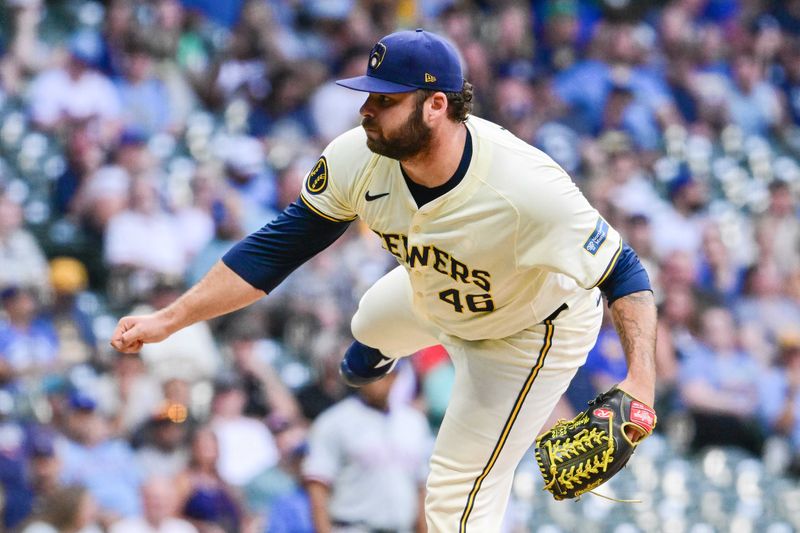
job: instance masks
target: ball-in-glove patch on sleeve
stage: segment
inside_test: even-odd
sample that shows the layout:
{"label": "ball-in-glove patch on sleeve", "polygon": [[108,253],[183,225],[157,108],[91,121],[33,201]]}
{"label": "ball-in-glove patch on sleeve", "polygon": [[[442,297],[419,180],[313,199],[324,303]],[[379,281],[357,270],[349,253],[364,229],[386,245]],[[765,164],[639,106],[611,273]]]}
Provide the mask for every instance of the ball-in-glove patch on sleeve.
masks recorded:
{"label": "ball-in-glove patch on sleeve", "polygon": [[[589,408],[570,420],[561,420],[536,440],[535,456],[545,481],[545,488],[558,500],[575,498],[597,487],[615,475],[628,461],[640,441],[651,433],[656,424],[656,414],[652,408],[616,387],[600,395],[589,403]],[[633,443],[626,433],[626,428],[636,428],[643,436]]]}

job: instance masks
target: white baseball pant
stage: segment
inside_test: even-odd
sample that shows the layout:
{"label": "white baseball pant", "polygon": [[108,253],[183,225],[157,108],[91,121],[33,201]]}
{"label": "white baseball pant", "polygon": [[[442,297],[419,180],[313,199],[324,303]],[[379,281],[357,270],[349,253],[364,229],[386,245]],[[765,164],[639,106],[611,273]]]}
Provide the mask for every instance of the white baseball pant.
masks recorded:
{"label": "white baseball pant", "polygon": [[566,302],[568,306],[557,317],[503,339],[468,341],[446,334],[418,317],[412,308],[412,291],[407,271],[400,266],[381,278],[366,292],[352,321],[353,334],[356,339],[390,357],[403,357],[431,345],[442,344],[449,353],[455,368],[455,381],[450,401],[432,455],[425,507],[429,533],[491,533],[499,531],[510,493],[514,472],[524,453],[529,449],[577,370],[584,362],[597,337],[602,316],[598,289],[580,293]]}

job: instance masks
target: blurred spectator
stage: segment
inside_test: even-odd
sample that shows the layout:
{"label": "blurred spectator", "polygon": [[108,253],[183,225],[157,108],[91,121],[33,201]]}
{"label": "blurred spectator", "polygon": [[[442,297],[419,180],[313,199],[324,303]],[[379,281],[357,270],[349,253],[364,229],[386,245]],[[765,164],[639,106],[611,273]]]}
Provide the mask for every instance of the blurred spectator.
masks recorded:
{"label": "blurred spectator", "polygon": [[110,268],[137,270],[158,275],[180,276],[184,270],[187,263],[187,256],[184,243],[176,232],[176,218],[163,207],[157,186],[152,178],[142,176],[131,183],[128,209],[113,216],[109,221],[105,237],[105,256]]}
{"label": "blurred spectator", "polygon": [[219,191],[216,183],[203,183],[201,179],[190,183],[190,189],[186,193],[187,198],[179,199],[177,194],[173,194],[170,201],[177,225],[176,230],[183,238],[187,259],[187,266],[199,254],[214,237],[215,229],[215,220]]}
{"label": "blurred spectator", "polygon": [[249,231],[253,231],[261,227],[274,216],[277,205],[277,188],[274,174],[267,164],[263,144],[258,140],[252,137],[243,135],[229,137],[220,147],[225,164],[225,184],[232,192],[236,194],[243,209],[245,229]]}
{"label": "blurred spectator", "polygon": [[171,115],[172,106],[166,88],[161,80],[154,75],[153,66],[153,59],[142,43],[128,42],[122,58],[122,75],[115,80],[122,112],[121,119],[124,128],[139,130],[148,136],[175,128],[175,123]]}
{"label": "blurred spectator", "polygon": [[152,15],[154,20],[152,22],[153,34],[148,35],[147,44],[154,58],[173,60],[177,54],[183,29],[186,22],[187,15],[183,4],[177,0],[157,0],[152,7]]}
{"label": "blurred spectator", "polygon": [[750,24],[748,37],[752,40],[752,49],[757,60],[760,64],[771,65],[775,63],[778,54],[784,43],[784,34],[781,29],[778,21],[772,14],[764,13],[755,15]]}
{"label": "blurred spectator", "polygon": [[113,85],[108,78],[96,70],[96,64],[100,57],[102,45],[98,35],[90,30],[82,30],[71,37],[69,43],[69,58],[65,67],[57,67],[41,72],[31,83],[28,95],[31,119],[39,127],[47,131],[59,130],[72,120],[95,120],[103,139],[112,139],[119,129],[120,103]]}
{"label": "blurred spectator", "polygon": [[99,506],[103,522],[108,524],[121,517],[136,516],[142,511],[139,493],[141,474],[137,468],[134,453],[126,441],[112,437],[108,422],[97,410],[97,402],[84,392],[76,391],[69,396],[68,411],[66,417],[66,438],[60,440],[57,446],[57,452],[63,463],[62,480],[68,483],[79,483],[87,487]]}
{"label": "blurred spectator", "polygon": [[341,355],[348,345],[350,341],[345,338],[339,338],[338,342],[333,340],[329,348],[320,350],[313,359],[313,378],[294,393],[302,411],[303,416],[308,420],[313,421],[324,411],[342,399],[347,393],[347,388],[339,377],[339,364],[341,360]]}
{"label": "blurred spectator", "polygon": [[120,354],[114,356],[111,371],[100,376],[95,386],[95,396],[98,402],[98,410],[109,420],[111,433],[124,437],[128,435],[137,427],[143,423],[158,409],[162,401],[160,384],[154,376],[148,373],[139,354]]}
{"label": "blurred spectator", "polygon": [[668,194],[671,204],[668,208],[659,211],[654,217],[655,241],[659,243],[657,250],[659,257],[665,258],[670,254],[678,251],[690,253],[694,257],[700,249],[702,230],[706,217],[705,211],[708,201],[708,191],[706,185],[697,178],[693,176],[688,167],[682,167],[677,175],[668,183]]}
{"label": "blurred spectator", "polygon": [[424,483],[432,440],[425,417],[415,409],[404,405],[390,406],[387,401],[398,372],[394,372],[385,378],[358,389],[358,395],[344,400],[318,417],[311,427],[308,455],[303,465],[303,474],[306,479],[316,531],[327,532],[343,528],[382,529],[404,531],[425,531],[423,507]]}
{"label": "blurred spectator", "polygon": [[[360,124],[359,110],[365,99],[363,95],[346,89],[338,85],[331,79],[316,88],[311,96],[309,104],[312,117],[322,143],[327,144],[342,132],[350,129]],[[336,79],[342,79],[362,75],[367,65],[368,55],[364,49],[351,49],[344,54],[340,61],[340,65],[335,74]]]}
{"label": "blurred spectator", "polygon": [[106,154],[102,146],[94,139],[85,123],[72,123],[67,132],[67,138],[64,148],[65,164],[64,169],[55,182],[51,194],[52,207],[57,215],[68,215],[73,214],[79,218],[80,214],[77,204],[78,193],[88,180],[103,164]]}
{"label": "blurred spectator", "polygon": [[315,533],[312,521],[311,508],[308,495],[302,483],[301,472],[301,466],[307,452],[307,445],[306,441],[307,429],[299,425],[292,425],[279,432],[276,436],[276,440],[281,456],[281,460],[273,475],[272,489],[267,500],[267,526],[264,533]]}
{"label": "blurred spectator", "polygon": [[496,93],[495,106],[495,118],[518,137],[527,140],[533,139],[536,128],[539,124],[538,118],[535,113],[533,95],[530,84],[524,78],[508,76],[497,80],[495,88]]}
{"label": "blurred spectator", "polygon": [[46,428],[37,426],[31,427],[26,430],[21,425],[2,420],[0,424],[0,433],[2,440],[0,447],[0,483],[4,495],[3,518],[1,525],[8,531],[17,531],[16,526],[29,518],[32,511],[41,511],[43,504],[61,488],[60,479],[61,464],[55,453],[52,431]]}
{"label": "blurred spectator", "polygon": [[685,123],[694,124],[700,119],[701,95],[697,86],[698,80],[696,51],[693,46],[687,43],[680,47],[670,58],[670,67],[665,74],[667,84],[680,116]]}
{"label": "blurred spectator", "polygon": [[146,424],[146,440],[136,452],[138,464],[143,474],[146,478],[157,475],[169,477],[175,477],[187,467],[189,458],[188,447],[191,421],[188,410],[184,404],[172,403],[165,403]]}
{"label": "blurred spectator", "polygon": [[230,353],[233,364],[233,369],[241,379],[242,386],[247,398],[247,403],[244,409],[244,414],[251,417],[283,423],[287,423],[296,420],[300,415],[300,410],[296,399],[282,381],[269,359],[269,352],[265,350],[264,343],[253,336],[240,334],[230,342]]}
{"label": "blurred spectator", "polygon": [[788,0],[788,1],[777,4],[774,9],[775,15],[782,28],[795,35],[800,34],[800,5],[797,0]]}
{"label": "blurred spectator", "polygon": [[767,258],[764,258],[755,265],[749,268],[745,276],[742,298],[738,300],[734,308],[738,321],[742,323],[753,323],[762,327],[773,343],[785,335],[797,332],[800,321],[800,302],[793,301],[784,291],[784,278],[780,273],[775,263]]}
{"label": "blurred spectator", "polygon": [[227,533],[236,533],[240,531],[244,518],[244,511],[237,496],[229,485],[222,479],[217,466],[220,457],[217,437],[209,427],[202,427],[193,436],[188,467],[179,476],[175,486],[182,496],[183,506],[183,514],[192,521],[201,533],[223,531]]}
{"label": "blurred spectator", "polygon": [[100,40],[102,47],[98,67],[103,73],[111,78],[119,76],[122,72],[123,55],[126,42],[134,35],[136,24],[135,10],[136,4],[125,0],[112,0],[108,3],[101,31]]}
{"label": "blurred spectator", "polygon": [[760,455],[763,439],[757,416],[759,408],[759,383],[764,374],[750,354],[740,351],[736,326],[730,311],[716,306],[705,311],[701,318],[701,341],[696,352],[688,354],[682,365],[680,377],[681,394],[694,422],[694,432],[692,447],[696,450],[709,445],[725,445],[738,446],[756,455]]}
{"label": "blurred spectator", "polygon": [[61,462],[56,452],[56,435],[52,428],[42,427],[35,427],[29,430],[28,443],[28,452],[29,456],[28,469],[28,481],[33,492],[38,498],[47,495],[52,495],[60,486]]}
{"label": "blurred spectator", "polygon": [[697,278],[697,273],[696,257],[685,251],[676,251],[664,258],[660,265],[660,284],[663,289],[668,292],[674,289],[684,289],[693,290],[695,281]]}
{"label": "blurred spectator", "polygon": [[243,486],[278,462],[278,454],[273,436],[263,421],[244,415],[246,397],[242,380],[236,374],[224,374],[216,379],[211,410],[210,425],[219,442],[219,455],[218,464],[220,477],[233,486]]}
{"label": "blurred spectator", "polygon": [[786,122],[795,126],[800,126],[800,38],[796,37],[786,42],[780,56],[785,78],[781,82],[780,87],[787,112],[785,115]]}
{"label": "blurred spectator", "polygon": [[733,65],[733,83],[727,95],[728,107],[732,123],[740,127],[745,136],[756,135],[764,136],[781,123],[782,119],[782,111],[777,90],[769,83],[763,79],[763,68],[756,57],[746,53],[742,53],[734,58]]}
{"label": "blurred spectator", "polygon": [[254,102],[254,106],[248,119],[248,133],[256,137],[268,136],[274,139],[281,139],[290,142],[317,136],[317,131],[307,102],[313,86],[313,80],[309,79],[309,71],[303,72],[298,68],[293,66],[284,66],[273,71],[269,78],[270,91],[263,100]]}
{"label": "blurred spectator", "polygon": [[792,467],[795,472],[800,472],[800,344],[794,339],[783,344],[780,348],[780,353],[777,359],[777,364],[761,383],[761,402],[764,415],[766,419],[765,429],[786,437],[791,444],[793,452]]}
{"label": "blurred spectator", "polygon": [[26,474],[25,432],[23,426],[18,421],[8,417],[13,407],[13,399],[7,391],[0,391],[0,399],[2,410],[0,414],[0,488],[3,494],[3,500],[0,528],[13,528],[22,522],[31,512],[33,501],[35,495]]}
{"label": "blurred spectator", "polygon": [[74,485],[60,488],[45,497],[40,503],[40,508],[35,514],[35,518],[20,531],[20,533],[98,533],[102,531],[98,526],[96,520],[97,507],[90,493],[83,487],[79,485]]}
{"label": "blurred spectator", "polygon": [[649,44],[642,40],[632,24],[606,24],[598,27],[595,37],[593,57],[579,61],[555,77],[555,90],[559,97],[571,108],[573,121],[583,133],[596,134],[602,130],[603,116],[609,101],[616,90],[616,98],[625,100],[611,102],[612,107],[617,107],[620,124],[631,136],[640,148],[651,150],[657,148],[659,124],[667,125],[675,122],[677,113],[665,82],[655,69],[651,69],[646,63]]}
{"label": "blurred spectator", "polygon": [[697,288],[709,299],[718,304],[730,305],[741,292],[744,278],[745,269],[736,263],[724,242],[718,224],[708,223],[703,230],[700,260],[697,269]]}
{"label": "blurred spectator", "polygon": [[651,218],[657,218],[668,208],[660,197],[644,167],[642,156],[635,150],[630,135],[622,131],[612,129],[604,133],[598,140],[599,146],[606,157],[606,168],[600,166],[592,171],[597,173],[591,177],[596,181],[605,180],[610,180],[610,189],[607,193],[613,206],[626,215],[633,215],[643,213]]}
{"label": "blurred spectator", "polygon": [[0,373],[6,382],[11,381],[15,386],[25,388],[33,386],[47,373],[56,370],[58,361],[58,338],[52,322],[39,315],[39,302],[31,289],[13,286],[2,290],[0,294],[0,301],[5,312],[5,318],[0,318]]}
{"label": "blurred spectator", "polygon": [[88,274],[84,265],[76,259],[69,257],[57,257],[51,260],[49,277],[53,292],[53,300],[47,312],[48,318],[57,333],[59,349],[59,360],[63,365],[70,366],[95,360],[97,353],[97,341],[93,328],[91,316],[78,305],[78,298],[88,286]]}
{"label": "blurred spectator", "polygon": [[[197,251],[188,267],[186,277],[187,286],[191,286],[198,282],[223,255],[237,242],[246,235],[245,228],[245,208],[239,195],[233,192],[223,191],[219,198],[214,199],[211,206],[214,228],[212,237],[202,248]],[[194,181],[196,189],[209,189],[213,187],[205,176],[199,172]],[[263,221],[253,222],[263,224]]]}
{"label": "blurred spectator", "polygon": [[267,66],[264,55],[263,44],[259,35],[243,31],[233,32],[225,56],[219,64],[213,84],[215,90],[220,93],[217,97],[225,102],[229,102],[238,97],[243,98],[247,101],[254,101],[265,98],[270,89],[267,76]]}
{"label": "blurred spectator", "polygon": [[12,94],[17,94],[21,92],[26,77],[35,74],[47,66],[51,60],[51,49],[40,36],[40,26],[44,13],[45,5],[41,0],[12,0],[6,3],[6,9],[13,26],[13,30],[9,40],[8,53],[4,62],[5,77],[5,84]]}
{"label": "blurred spectator", "polygon": [[[82,161],[69,166],[66,173],[59,178],[59,190],[63,191],[63,196],[59,200],[65,209],[82,221],[86,229],[94,235],[102,236],[110,220],[128,207],[132,178],[148,172],[152,166],[152,160],[146,146],[146,138],[139,132],[129,130],[123,132],[108,164],[100,166],[98,159],[104,157],[96,140],[89,138],[74,146],[74,156]],[[79,130],[78,134],[85,135],[83,131]]]}
{"label": "blurred spectator", "polygon": [[0,289],[12,286],[22,286],[35,287],[40,294],[46,293],[48,288],[47,264],[45,256],[38,242],[30,232],[23,228],[22,206],[6,192],[0,191],[0,262],[2,266],[0,270]]}
{"label": "blurred spectator", "polygon": [[183,58],[184,62],[196,62],[196,54],[205,54],[202,43],[194,42],[194,36],[189,30],[193,15],[187,12],[182,2],[178,0],[157,0],[153,5],[153,20],[151,30],[147,32],[145,40],[154,62],[154,75],[163,83],[170,106],[169,113],[172,131],[182,130],[189,115],[198,105],[198,98],[193,89],[185,69],[179,64]]}
{"label": "blurred spectator", "polygon": [[571,0],[551,0],[545,3],[540,23],[542,38],[541,42],[537,43],[537,61],[555,71],[562,71],[573,65],[578,59],[578,54],[582,45],[581,38],[585,36],[585,28],[582,28],[582,21],[577,11],[587,8],[582,2],[578,2]]}
{"label": "blurred spectator", "polygon": [[[180,378],[172,377],[162,382],[162,387],[164,399],[167,404],[174,404],[186,406],[190,406],[191,400],[191,391],[189,382]],[[197,419],[189,409],[188,418],[193,425],[197,423]]]}
{"label": "blurred spectator", "polygon": [[776,180],[769,184],[770,201],[767,211],[757,218],[756,231],[761,255],[769,258],[774,261],[781,273],[785,275],[800,266],[800,213],[792,189],[787,182]]}
{"label": "blurred spectator", "polygon": [[197,529],[190,523],[178,517],[177,508],[177,497],[172,480],[166,477],[157,476],[149,478],[142,484],[141,489],[143,512],[141,516],[124,518],[114,523],[109,529],[109,533],[197,533]]}

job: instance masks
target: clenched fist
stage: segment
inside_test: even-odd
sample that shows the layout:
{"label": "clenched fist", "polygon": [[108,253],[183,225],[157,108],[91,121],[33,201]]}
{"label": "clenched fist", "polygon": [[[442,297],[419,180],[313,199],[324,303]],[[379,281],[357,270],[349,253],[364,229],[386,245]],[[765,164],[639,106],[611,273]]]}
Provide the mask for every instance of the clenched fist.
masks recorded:
{"label": "clenched fist", "polygon": [[121,318],[111,338],[111,345],[117,350],[124,353],[134,353],[139,352],[145,343],[152,343],[159,342],[168,337],[171,333],[166,324],[166,320],[157,313],[153,314],[138,316],[128,316]]}

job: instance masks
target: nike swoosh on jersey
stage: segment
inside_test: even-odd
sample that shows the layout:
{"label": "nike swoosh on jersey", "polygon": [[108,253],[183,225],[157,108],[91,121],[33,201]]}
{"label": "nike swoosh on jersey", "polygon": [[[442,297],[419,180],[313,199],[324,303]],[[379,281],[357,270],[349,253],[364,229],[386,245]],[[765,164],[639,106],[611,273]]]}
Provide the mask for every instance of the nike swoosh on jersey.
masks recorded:
{"label": "nike swoosh on jersey", "polygon": [[391,193],[383,193],[375,195],[370,195],[370,191],[367,191],[365,195],[365,200],[368,202],[373,201],[378,199],[389,195]]}

